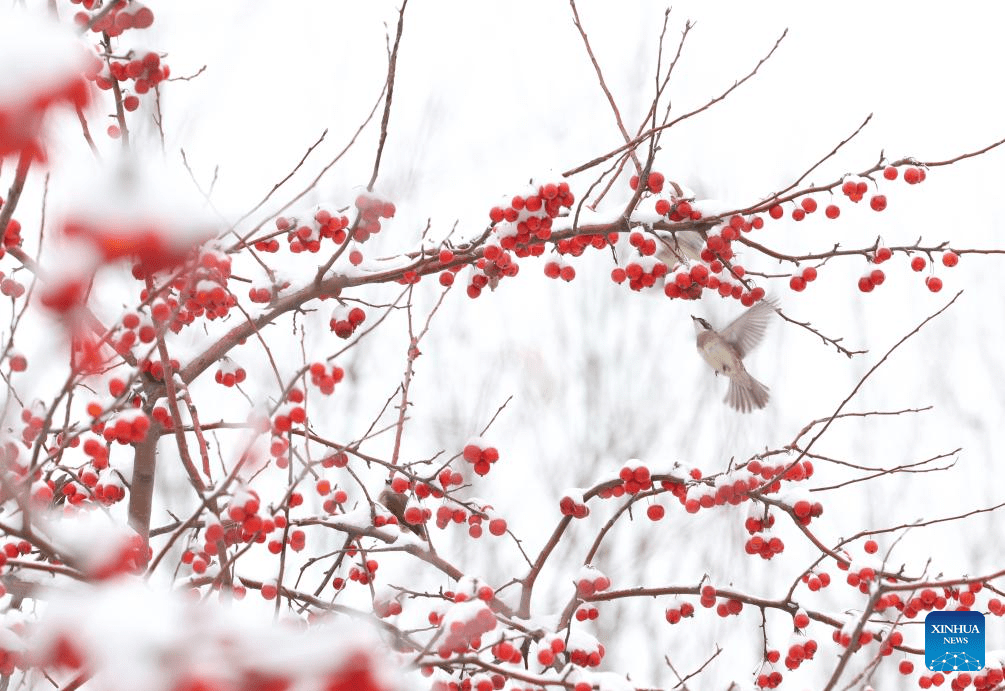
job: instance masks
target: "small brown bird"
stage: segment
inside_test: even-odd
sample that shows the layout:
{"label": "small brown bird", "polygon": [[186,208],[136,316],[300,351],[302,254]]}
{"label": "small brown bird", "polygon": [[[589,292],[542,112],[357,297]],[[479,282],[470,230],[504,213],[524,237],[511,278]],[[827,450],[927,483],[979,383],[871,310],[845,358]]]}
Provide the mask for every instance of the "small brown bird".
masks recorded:
{"label": "small brown bird", "polygon": [[671,235],[659,235],[660,243],[657,247],[656,257],[662,261],[672,270],[684,263],[700,261],[701,250],[704,245],[704,239],[699,233],[692,231],[679,231]]}
{"label": "small brown bird", "polygon": [[741,361],[761,340],[765,332],[769,318],[776,308],[774,300],[762,300],[748,309],[720,332],[715,331],[705,319],[692,315],[697,337],[697,350],[717,374],[724,374],[730,378],[730,385],[724,401],[733,408],[744,413],[767,406],[769,398],[768,388],[749,374]]}
{"label": "small brown bird", "polygon": [[407,497],[394,491],[388,482],[385,487],[378,497],[378,501],[390,511],[397,519],[398,525],[407,530],[414,533],[424,540],[428,539],[425,525],[421,523],[415,524],[409,523],[405,518],[405,511],[407,507]]}

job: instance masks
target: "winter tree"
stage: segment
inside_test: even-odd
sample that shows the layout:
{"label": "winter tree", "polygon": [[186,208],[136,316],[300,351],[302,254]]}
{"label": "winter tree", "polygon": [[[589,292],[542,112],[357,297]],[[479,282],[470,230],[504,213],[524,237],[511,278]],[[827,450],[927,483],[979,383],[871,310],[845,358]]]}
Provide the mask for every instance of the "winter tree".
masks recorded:
{"label": "winter tree", "polygon": [[[16,3],[0,16],[0,204],[4,404],[0,476],[0,654],[4,688],[327,691],[737,688],[1004,687],[1005,661],[993,624],[1003,613],[1005,562],[995,532],[1003,502],[994,468],[1003,368],[993,316],[1000,313],[1000,118],[974,64],[994,57],[997,21],[988,15],[968,17],[973,39],[952,46],[938,21],[871,7],[867,23],[849,7],[767,13],[738,4],[615,8],[599,3],[374,3],[361,5],[53,0]],[[983,666],[932,669],[922,624],[928,612],[979,611],[991,623]],[[737,361],[712,371],[697,352],[691,316],[719,331],[769,393],[722,403]]]}

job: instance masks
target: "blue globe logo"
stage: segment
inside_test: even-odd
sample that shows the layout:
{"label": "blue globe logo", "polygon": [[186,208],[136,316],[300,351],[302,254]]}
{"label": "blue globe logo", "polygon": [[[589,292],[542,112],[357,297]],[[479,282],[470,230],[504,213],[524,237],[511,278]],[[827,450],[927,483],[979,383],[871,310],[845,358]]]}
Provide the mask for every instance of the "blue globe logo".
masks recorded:
{"label": "blue globe logo", "polygon": [[983,667],[983,663],[979,660],[971,656],[964,652],[947,652],[939,657],[928,661],[928,668],[932,671],[952,672],[961,671],[980,671]]}

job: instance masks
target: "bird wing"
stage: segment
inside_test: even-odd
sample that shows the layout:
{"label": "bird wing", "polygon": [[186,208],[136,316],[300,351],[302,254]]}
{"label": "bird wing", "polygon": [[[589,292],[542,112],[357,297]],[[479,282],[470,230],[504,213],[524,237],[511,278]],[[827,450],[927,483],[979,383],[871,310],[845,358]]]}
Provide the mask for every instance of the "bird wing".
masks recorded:
{"label": "bird wing", "polygon": [[722,330],[720,334],[725,340],[737,350],[741,359],[756,347],[764,336],[769,319],[776,308],[777,304],[773,299],[764,299],[748,309]]}

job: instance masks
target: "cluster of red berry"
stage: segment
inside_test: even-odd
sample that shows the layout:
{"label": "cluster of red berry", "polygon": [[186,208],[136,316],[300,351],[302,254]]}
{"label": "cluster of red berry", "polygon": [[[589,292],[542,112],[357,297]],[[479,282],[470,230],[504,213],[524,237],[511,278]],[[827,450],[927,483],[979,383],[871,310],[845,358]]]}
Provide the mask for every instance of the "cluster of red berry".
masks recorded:
{"label": "cluster of red berry", "polygon": [[366,316],[365,311],[360,307],[351,307],[339,301],[333,309],[330,317],[329,324],[331,331],[333,331],[337,337],[344,339],[350,338],[360,324],[364,323]]}
{"label": "cluster of red berry", "polygon": [[689,602],[677,600],[669,607],[665,610],[665,617],[669,624],[678,624],[682,619],[693,617],[695,610],[693,604]]}
{"label": "cluster of red berry", "polygon": [[335,385],[343,380],[345,372],[342,368],[333,364],[330,369],[326,367],[324,363],[317,362],[310,364],[309,371],[311,378],[311,383],[318,388],[323,395],[331,395],[334,391]]}
{"label": "cluster of red berry", "polygon": [[220,384],[226,387],[233,387],[246,379],[246,370],[229,358],[226,357],[221,359],[217,370],[214,377],[216,383]]}
{"label": "cluster of red berry", "polygon": [[27,86],[35,88],[34,92],[19,93],[9,100],[0,101],[0,159],[12,154],[26,154],[32,159],[45,160],[44,148],[41,141],[42,127],[47,112],[52,109],[65,106],[78,109],[86,108],[91,99],[86,79],[93,76],[101,66],[96,57],[89,55],[83,73],[67,71],[64,75],[54,74],[48,75]]}
{"label": "cluster of red berry", "polygon": [[482,476],[486,475],[491,469],[492,465],[499,460],[499,451],[493,446],[487,446],[483,442],[475,440],[465,445],[462,453],[464,460],[471,464],[475,473]]}
{"label": "cluster of red berry", "polygon": [[[91,31],[95,33],[106,33],[111,37],[119,36],[128,29],[143,29],[148,28],[152,25],[154,18],[153,12],[143,4],[134,0],[110,0],[114,7],[91,26]],[[104,8],[100,0],[69,0],[73,3],[81,5],[86,11],[78,11],[74,17],[74,22],[83,27],[90,24],[92,20],[91,12],[95,12]]]}
{"label": "cluster of red berry", "polygon": [[[531,256],[540,256],[545,250],[545,242],[551,238],[552,221],[561,213],[562,209],[571,207],[574,202],[574,198],[567,183],[539,185],[533,194],[513,196],[508,206],[494,206],[489,213],[492,229],[492,238],[486,245],[481,256],[473,265],[467,288],[467,294],[472,298],[478,297],[486,286],[494,288],[502,278],[514,276],[519,272],[516,259]],[[561,266],[556,271],[557,262],[547,262],[545,268],[546,275],[553,277],[561,276]],[[569,281],[575,275],[573,270],[570,276],[568,272],[562,277]],[[562,242],[558,242],[556,249],[562,254]]]}

